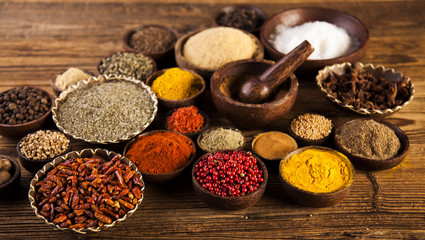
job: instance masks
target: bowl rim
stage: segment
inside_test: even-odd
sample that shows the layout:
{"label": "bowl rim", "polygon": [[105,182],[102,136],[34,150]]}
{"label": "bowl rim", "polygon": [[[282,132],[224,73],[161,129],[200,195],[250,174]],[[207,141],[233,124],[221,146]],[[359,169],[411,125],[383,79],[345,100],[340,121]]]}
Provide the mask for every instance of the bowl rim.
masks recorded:
{"label": "bowl rim", "polygon": [[15,167],[15,170],[12,175],[11,173],[11,178],[7,181],[1,184],[0,185],[0,189],[2,189],[8,186],[14,182],[21,174],[21,168],[19,162],[15,159],[8,155],[2,154],[0,154],[0,158],[4,158],[9,160]]}
{"label": "bowl rim", "polygon": [[395,75],[399,74],[405,77],[407,82],[410,84],[410,96],[408,100],[397,106],[393,108],[389,108],[381,110],[377,109],[371,110],[364,108],[354,108],[354,106],[349,104],[343,104],[341,100],[333,97],[323,86],[323,80],[328,76],[330,72],[334,73],[335,69],[344,69],[347,67],[353,67],[353,64],[349,62],[344,62],[342,63],[334,64],[326,67],[319,71],[316,77],[316,84],[325,98],[345,109],[351,110],[353,112],[364,116],[392,114],[401,109],[408,104],[414,99],[415,90],[414,85],[410,78],[398,71],[393,68],[388,68],[382,65],[378,65],[376,66],[370,63],[366,64],[360,63],[362,62],[357,62],[359,68],[364,69],[379,70],[383,72],[390,72]]}
{"label": "bowl rim", "polygon": [[[205,129],[202,133],[199,134],[196,140],[197,144],[201,150],[207,153],[219,151],[224,150],[238,150],[242,151],[247,142],[247,138],[243,135],[242,131],[235,127],[227,126],[209,126],[209,127]],[[224,149],[209,151],[202,146],[202,144],[200,144],[200,142],[204,135],[205,134],[212,131],[219,129],[219,128],[228,129],[238,132],[243,136],[243,141],[242,146],[239,147],[234,149]]]}
{"label": "bowl rim", "polygon": [[[99,232],[103,229],[115,226],[119,222],[124,221],[136,211],[141,203],[144,197],[145,183],[144,183],[142,174],[138,170],[136,165],[134,164],[124,156],[118,153],[104,149],[97,148],[95,149],[86,148],[79,151],[74,151],[70,152],[65,155],[57,157],[53,161],[48,163],[44,165],[42,169],[37,172],[33,178],[30,183],[28,194],[28,198],[30,202],[30,205],[34,212],[37,217],[43,220],[46,224],[54,227],[54,228],[59,230],[76,232],[81,234],[85,234],[89,232]],[[40,212],[36,205],[35,196],[36,192],[35,185],[46,176],[48,172],[52,170],[59,164],[65,161],[70,157],[74,155],[80,156],[84,154],[90,154],[94,155],[101,152],[109,157],[119,155],[122,162],[124,159],[124,164],[130,166],[135,173],[139,178],[143,185],[141,189],[142,196],[138,201],[134,208],[130,210],[123,216],[114,221],[110,224],[106,224],[101,227],[93,228],[73,229],[60,227],[52,222],[48,221],[45,217],[38,213]]]}
{"label": "bowl rim", "polygon": [[[67,89],[62,90],[60,89],[55,85],[57,77],[60,75],[61,75],[67,71],[67,70],[71,68],[70,66],[68,69],[62,72],[55,75],[51,78],[51,87],[56,95],[57,96],[59,96],[61,92],[66,90]],[[91,76],[94,76],[94,73],[85,69],[78,68],[87,74]],[[75,68],[77,68],[76,66]]]}
{"label": "bowl rim", "polygon": [[[195,132],[181,133],[188,136],[196,136],[196,134],[199,134],[205,131],[209,126],[209,117],[205,112],[201,110],[197,107],[195,105],[191,105],[191,106],[195,106],[198,110],[198,113],[202,115],[204,119],[204,123],[202,127],[201,127],[199,131]],[[185,108],[183,107],[179,107],[170,110],[165,113],[164,118],[164,126],[166,130],[175,131],[168,128],[167,119],[176,111],[181,108]],[[178,132],[177,130],[176,132]]]}
{"label": "bowl rim", "polygon": [[[55,101],[55,105],[52,110],[52,118],[56,125],[59,130],[75,139],[81,140],[85,142],[96,144],[104,144],[119,143],[130,139],[144,131],[153,121],[158,111],[158,101],[156,97],[151,88],[141,81],[136,79],[127,77],[123,75],[100,75],[96,77],[90,77],[89,79],[80,81],[76,84],[70,86],[67,90],[62,92],[59,97]],[[96,141],[83,138],[79,136],[76,136],[71,132],[63,128],[58,119],[57,112],[59,108],[61,102],[65,100],[68,94],[79,89],[84,88],[90,85],[97,84],[101,84],[106,81],[125,81],[133,84],[137,86],[147,92],[152,102],[153,110],[152,114],[148,120],[141,126],[138,131],[133,133],[129,133],[127,137],[116,139],[107,140],[101,141]]]}
{"label": "bowl rim", "polygon": [[253,10],[257,13],[261,20],[261,24],[254,29],[250,30],[244,30],[251,33],[259,32],[263,24],[266,22],[267,18],[267,14],[260,8],[250,4],[245,4],[241,3],[239,4],[233,4],[225,6],[219,9],[215,14],[212,20],[213,20],[213,25],[216,26],[226,26],[224,25],[220,25],[217,20],[221,15],[221,14],[227,12],[225,11],[229,11],[237,9],[244,9]]}
{"label": "bowl rim", "polygon": [[251,151],[252,149],[253,154],[257,155],[261,159],[266,161],[270,161],[274,162],[282,160],[285,157],[279,158],[270,159],[263,156],[256,151],[254,147],[255,142],[257,141],[260,136],[272,133],[284,134],[287,137],[293,142],[294,146],[293,150],[289,151],[288,154],[294,150],[298,149],[298,144],[296,140],[290,134],[280,131],[275,130],[271,130],[271,131],[260,132],[260,133],[254,135],[251,142],[250,147]]}
{"label": "bowl rim", "polygon": [[[356,173],[355,171],[355,167],[347,156],[337,150],[331,148],[320,146],[304,146],[306,147],[299,148],[291,152],[284,158],[280,161],[279,166],[279,178],[287,184],[298,191],[303,193],[306,194],[318,196],[327,196],[327,195],[345,191],[345,190],[349,189],[354,181]],[[336,190],[335,190],[331,192],[318,192],[318,193],[305,190],[295,186],[286,179],[283,175],[281,170],[282,166],[287,159],[289,159],[292,155],[299,154],[307,150],[310,149],[315,149],[327,151],[333,153],[337,153],[341,155],[342,156],[337,156],[346,163],[349,170],[350,174],[349,180],[342,186]]]}

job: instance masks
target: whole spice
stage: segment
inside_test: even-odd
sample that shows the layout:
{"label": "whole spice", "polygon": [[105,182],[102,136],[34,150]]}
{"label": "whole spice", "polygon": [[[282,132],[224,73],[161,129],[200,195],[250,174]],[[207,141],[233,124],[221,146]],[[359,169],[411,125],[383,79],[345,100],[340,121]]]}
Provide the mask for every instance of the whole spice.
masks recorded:
{"label": "whole spice", "polygon": [[194,133],[199,131],[203,127],[205,122],[203,116],[199,113],[198,108],[192,105],[193,106],[179,108],[172,113],[166,120],[167,128],[171,130],[183,133]]}
{"label": "whole spice", "polygon": [[91,76],[82,70],[77,68],[71,67],[63,73],[57,76],[55,80],[55,86],[61,90],[65,90],[66,89],[70,86],[82,80],[87,79]]}
{"label": "whole spice", "polygon": [[162,52],[172,47],[172,46],[177,40],[175,36],[171,31],[164,27],[156,26],[150,26],[144,27],[139,29],[131,35],[129,42],[131,47],[139,51],[149,53],[155,53]]}
{"label": "whole spice", "polygon": [[398,152],[401,146],[400,140],[392,129],[386,125],[372,120],[364,120],[360,121],[352,121],[342,125],[336,136],[336,137],[346,151],[356,156],[378,160],[388,159],[395,156]]}
{"label": "whole spice", "polygon": [[254,192],[264,180],[262,170],[258,167],[256,158],[252,154],[251,152],[245,152],[231,151],[233,152],[224,153],[218,152],[209,154],[201,159],[195,167],[196,180],[201,184],[204,189],[216,195],[226,197],[235,197],[242,196]]}
{"label": "whole spice", "polygon": [[323,116],[316,114],[312,114],[308,113],[299,116],[292,120],[290,126],[292,130],[296,135],[305,139],[311,140],[315,140],[322,139],[326,137],[331,133],[333,126],[332,121]]}
{"label": "whole spice", "polygon": [[10,172],[12,168],[12,164],[8,159],[4,158],[0,158],[0,185],[7,182],[11,177],[11,176]]}
{"label": "whole spice", "polygon": [[138,136],[135,141],[124,155],[135,164],[142,173],[157,174],[163,174],[173,172],[182,168],[187,164],[192,154],[195,154],[195,149],[186,136],[171,132],[158,132],[150,135],[142,136]]}
{"label": "whole spice", "polygon": [[24,137],[20,142],[19,148],[21,153],[28,158],[34,160],[53,159],[53,158],[63,154],[69,147],[70,143],[69,139],[62,133],[57,131],[45,130],[39,130],[34,133],[31,133]]}
{"label": "whole spice", "polygon": [[236,8],[226,11],[226,10],[219,15],[217,19],[217,23],[222,26],[232,27],[244,30],[249,32],[253,32],[254,30],[258,28],[262,25],[263,21],[262,17],[259,16],[255,10],[246,8]]}
{"label": "whole spice", "polygon": [[350,171],[347,164],[348,159],[342,154],[336,151],[332,151],[317,149],[308,149],[298,154],[295,154],[285,160],[281,166],[280,172],[283,178],[285,179],[294,186],[303,190],[316,193],[326,193],[333,192],[345,186],[348,182],[350,178]]}
{"label": "whole spice", "polygon": [[204,132],[200,137],[199,143],[201,147],[207,151],[213,151],[225,149],[236,149],[242,147],[244,143],[244,137],[239,130],[229,129],[220,127]]}
{"label": "whole spice", "polygon": [[41,215],[51,222],[63,228],[81,229],[84,228],[97,228],[121,218],[129,211],[135,207],[141,197],[144,186],[135,171],[121,160],[121,156],[117,155],[109,161],[99,156],[95,155],[93,157],[81,158],[71,158],[59,164],[48,173],[44,179],[36,183],[36,188],[35,201]]}
{"label": "whole spice", "polygon": [[0,123],[12,125],[26,123],[40,118],[49,111],[52,103],[49,97],[45,92],[40,89],[29,87],[17,87],[8,90],[4,92],[0,93]]}
{"label": "whole spice", "polygon": [[252,143],[252,147],[255,153],[266,159],[272,160],[276,159],[280,159],[284,158],[287,154],[293,150],[295,150],[298,146],[295,140],[287,134],[281,132],[273,131],[262,133],[255,137]]}
{"label": "whole spice", "polygon": [[99,70],[100,74],[109,75],[109,74],[122,75],[144,81],[153,74],[154,69],[152,60],[144,55],[140,53],[124,52],[120,52],[111,55],[111,56],[102,60],[99,66]]}
{"label": "whole spice", "polygon": [[191,97],[197,94],[202,88],[203,84],[200,78],[193,74],[187,71],[182,70],[178,68],[172,68],[167,70],[161,75],[154,80],[151,87],[154,92],[158,97],[171,100],[179,100]]}

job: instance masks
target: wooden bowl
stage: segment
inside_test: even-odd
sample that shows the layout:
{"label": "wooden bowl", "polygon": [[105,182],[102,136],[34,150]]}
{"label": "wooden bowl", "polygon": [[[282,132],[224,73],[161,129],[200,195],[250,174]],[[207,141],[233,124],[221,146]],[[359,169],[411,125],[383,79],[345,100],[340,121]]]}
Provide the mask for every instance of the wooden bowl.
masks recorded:
{"label": "wooden bowl", "polygon": [[279,87],[273,97],[266,102],[261,104],[250,104],[239,101],[233,96],[239,89],[244,80],[227,81],[229,77],[244,75],[259,75],[263,72],[275,62],[271,61],[265,60],[260,61],[254,60],[242,60],[227,64],[216,71],[211,78],[210,86],[212,99],[218,111],[235,124],[244,128],[261,128],[271,124],[283,118],[292,107],[296,99],[298,91],[298,81],[295,75],[293,75]]}
{"label": "wooden bowl", "polygon": [[[54,76],[51,80],[51,87],[56,96],[58,97],[62,91],[66,90],[65,89],[63,90],[59,88],[55,85],[56,80],[58,76],[64,73],[63,71],[62,73]],[[93,76],[95,75],[91,72],[86,70],[83,70],[85,73],[91,76]]]}
{"label": "wooden bowl", "polygon": [[354,167],[348,159],[344,159],[342,158],[347,165],[349,169],[350,175],[349,181],[343,186],[339,189],[335,191],[327,193],[317,193],[304,190],[294,186],[283,177],[281,168],[283,163],[293,155],[298,154],[308,149],[315,149],[331,151],[336,151],[329,148],[318,146],[309,146],[294,150],[289,154],[280,162],[279,169],[279,178],[282,185],[285,191],[292,200],[297,203],[304,206],[313,207],[325,207],[333,205],[343,200],[349,193],[352,187],[355,175],[355,171]]}
{"label": "wooden bowl", "polygon": [[367,27],[357,18],[348,14],[337,10],[324,8],[312,7],[304,7],[287,10],[276,14],[266,21],[263,25],[260,32],[260,38],[272,60],[276,61],[280,59],[285,55],[274,48],[274,47],[269,41],[270,37],[275,33],[276,26],[282,23],[289,27],[297,26],[307,22],[320,21],[324,21],[333,24],[346,30],[349,35],[356,40],[357,43],[354,50],[340,57],[330,59],[314,60],[308,60],[298,68],[297,72],[302,73],[315,73],[326,66],[343,62],[356,62],[365,54],[367,44],[369,40],[369,33]]}
{"label": "wooden bowl", "polygon": [[[150,24],[148,25],[144,25],[130,30],[125,34],[123,38],[123,42],[125,50],[135,52],[139,52],[151,57],[156,61],[158,62],[162,61],[166,61],[169,57],[173,57],[173,50],[176,42],[179,37],[179,33],[174,29],[170,27],[162,25],[154,24]],[[151,52],[141,51],[135,48],[130,44],[130,40],[133,34],[142,29],[149,27],[154,27],[161,28],[165,29],[170,32],[174,35],[175,39],[174,43],[172,44],[167,48],[162,51],[158,52]]]}
{"label": "wooden bowl", "polygon": [[364,121],[369,119],[355,119],[346,122],[336,127],[334,139],[336,148],[345,155],[349,157],[349,158],[356,167],[356,168],[361,169],[368,171],[372,171],[388,169],[392,168],[396,166],[402,162],[406,157],[409,150],[409,140],[407,136],[401,129],[394,125],[388,122],[384,121],[380,119],[375,119],[375,121],[379,122],[386,125],[393,130],[400,141],[400,149],[397,155],[391,158],[387,159],[382,159],[378,160],[366,158],[354,155],[345,150],[341,144],[340,139],[336,136],[340,133],[342,125],[350,122],[359,121]]}
{"label": "wooden bowl", "polygon": [[[239,29],[258,35],[261,27],[267,18],[267,16],[265,12],[261,9],[257,7],[251,5],[242,4],[238,4],[234,5],[230,5],[222,8],[216,13],[214,19],[213,17],[213,22],[214,26],[227,26],[220,23],[219,19],[224,15],[227,13],[240,10],[245,10],[254,11],[258,17],[258,21],[255,28],[250,30],[246,29],[239,28]],[[228,27],[232,27],[234,26],[230,26]]]}
{"label": "wooden bowl", "polygon": [[[182,70],[187,71],[193,74],[199,78],[200,79],[202,83],[202,87],[197,94],[194,95],[188,98],[183,99],[179,100],[173,100],[162,98],[157,96],[158,102],[160,107],[161,107],[169,109],[188,106],[193,105],[197,105],[200,101],[206,88],[206,84],[204,78],[196,72],[189,69],[179,68]],[[146,84],[150,87],[151,87],[154,81],[160,76],[168,69],[163,69],[156,72],[152,75],[146,80]]]}
{"label": "wooden bowl", "polygon": [[159,184],[165,183],[170,181],[174,179],[178,176],[192,163],[195,158],[196,154],[196,146],[192,139],[185,135],[177,132],[166,130],[152,130],[154,131],[147,132],[140,135],[133,139],[127,143],[124,149],[123,155],[125,156],[127,152],[134,143],[136,142],[138,137],[149,136],[157,133],[166,132],[171,132],[184,136],[191,144],[194,150],[194,151],[191,155],[187,161],[187,162],[183,167],[172,172],[161,174],[155,174],[143,172],[141,172],[143,175],[145,180],[152,183]]}
{"label": "wooden bowl", "polygon": [[19,159],[20,162],[25,169],[32,173],[35,173],[41,169],[46,163],[50,162],[54,159],[59,156],[64,155],[70,151],[71,149],[71,139],[65,134],[64,134],[58,130],[54,130],[50,129],[48,130],[54,132],[52,131],[58,132],[62,134],[70,141],[68,147],[64,152],[59,155],[52,158],[48,158],[44,159],[36,160],[26,157],[26,155],[21,152],[21,150],[20,145],[24,138],[31,134],[36,133],[34,132],[30,133],[20,139],[16,146],[16,149]]}
{"label": "wooden bowl", "polygon": [[[334,125],[332,120],[332,128],[330,133],[326,136],[322,138],[318,139],[308,139],[298,135],[293,131],[291,124],[295,119],[299,117],[298,115],[290,120],[289,125],[288,131],[290,135],[291,136],[295,139],[300,146],[322,146],[328,143],[332,137],[333,135],[334,129]],[[323,115],[315,113],[313,114],[318,115],[323,116]]]}
{"label": "wooden bowl", "polygon": [[[23,87],[27,87],[39,90],[43,92],[45,96],[46,96],[50,99],[51,105],[49,110],[39,118],[26,123],[10,125],[11,124],[0,124],[0,135],[10,138],[14,139],[18,139],[27,134],[43,127],[48,121],[50,117],[52,112],[52,108],[53,108],[55,104],[55,100],[51,94],[44,90],[36,87],[28,86],[20,86]],[[19,88],[21,87],[16,87]]]}
{"label": "wooden bowl", "polygon": [[[231,127],[218,126],[214,127],[211,127],[207,129],[197,136],[197,144],[202,151],[206,153],[210,152],[214,152],[204,148],[206,147],[201,144],[201,141],[205,134],[206,134],[219,128],[228,129],[238,132],[242,133],[239,129]],[[244,147],[246,143],[246,139],[245,136],[243,142],[242,146],[239,147],[234,149],[229,149],[228,147],[228,150],[242,150]],[[221,149],[217,149],[213,151],[219,151],[223,149]]]}
{"label": "wooden bowl", "polygon": [[21,177],[21,168],[19,162],[13,158],[7,155],[0,155],[0,158],[5,158],[9,160],[12,164],[12,168],[9,172],[11,176],[9,180],[2,184],[0,184],[0,198],[6,198],[11,191],[16,188],[20,181]]}
{"label": "wooden bowl", "polygon": [[[204,120],[204,124],[199,131],[195,132],[181,133],[193,139],[206,130],[209,126],[209,119],[208,115],[204,112],[200,110],[198,110],[199,114],[200,114],[203,116]],[[178,109],[172,109],[165,114],[164,119],[164,125],[165,129],[172,131],[175,131],[170,129],[167,123],[168,117],[169,117]]]}
{"label": "wooden bowl", "polygon": [[[210,192],[203,188],[196,178],[195,168],[197,164],[201,161],[203,157],[218,152],[223,152],[225,153],[234,151],[232,150],[221,150],[223,151],[218,151],[204,154],[195,162],[192,168],[192,183],[196,194],[203,202],[212,207],[217,208],[231,210],[238,210],[247,208],[256,204],[260,200],[263,195],[266,188],[267,183],[268,179],[268,172],[266,167],[264,163],[257,157],[253,155],[257,160],[258,167],[262,170],[263,174],[263,181],[256,190],[251,193],[247,194],[243,196],[233,197],[227,197],[219,196]],[[238,152],[244,152],[243,150]]]}
{"label": "wooden bowl", "polygon": [[[207,29],[201,29],[189,33],[179,38],[175,46],[175,55],[177,66],[195,71],[196,72],[203,77],[208,80],[211,76],[217,69],[212,69],[202,68],[197,66],[186,60],[186,59],[183,53],[183,49],[185,44],[189,38],[202,31]],[[254,35],[247,32],[246,33],[252,38],[253,38],[258,48],[257,49],[252,58],[252,59],[261,60],[264,58],[264,47],[262,43]]]}

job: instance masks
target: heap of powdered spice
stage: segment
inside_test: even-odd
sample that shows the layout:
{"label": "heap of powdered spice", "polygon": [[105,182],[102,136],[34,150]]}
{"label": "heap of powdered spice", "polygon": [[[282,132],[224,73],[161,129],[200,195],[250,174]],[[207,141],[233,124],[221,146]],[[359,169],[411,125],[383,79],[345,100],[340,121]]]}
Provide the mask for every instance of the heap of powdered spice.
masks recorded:
{"label": "heap of powdered spice", "polygon": [[166,132],[159,132],[143,136],[138,136],[135,141],[126,152],[125,155],[130,161],[137,165],[138,169],[143,173],[156,174],[164,174],[176,171],[184,167],[188,162],[192,154],[195,154],[195,149],[192,144],[186,136],[176,133],[164,131]]}
{"label": "heap of powdered spice", "polygon": [[176,67],[168,69],[161,75],[154,80],[151,87],[155,94],[160,98],[171,100],[180,100],[192,97],[198,93],[203,87],[203,83],[201,79],[197,76],[188,71],[184,71]]}
{"label": "heap of powdered spice", "polygon": [[168,129],[182,133],[194,133],[199,131],[205,125],[205,120],[203,116],[199,111],[197,107],[191,105],[191,106],[179,108],[172,113],[166,120],[167,127]]}

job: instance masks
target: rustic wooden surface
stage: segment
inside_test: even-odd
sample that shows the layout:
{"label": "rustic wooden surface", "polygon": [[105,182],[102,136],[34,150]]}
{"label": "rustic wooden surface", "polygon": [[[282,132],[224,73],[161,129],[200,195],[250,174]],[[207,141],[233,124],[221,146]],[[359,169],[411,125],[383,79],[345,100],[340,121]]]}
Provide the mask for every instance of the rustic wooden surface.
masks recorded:
{"label": "rustic wooden surface", "polygon": [[[265,195],[254,207],[238,211],[224,211],[209,208],[194,195],[188,172],[170,184],[161,186],[147,185],[143,204],[130,218],[114,227],[95,234],[81,235],[53,230],[36,217],[27,200],[28,185],[33,175],[23,169],[20,187],[9,197],[0,201],[0,239],[52,239],[157,238],[183,239],[192,238],[230,238],[269,239],[273,238],[342,239],[425,239],[425,233],[425,144],[425,80],[425,1],[383,0],[340,1],[336,0],[264,1],[252,1],[255,5],[263,9],[269,16],[285,9],[302,6],[321,6],[342,10],[358,17],[369,27],[370,41],[367,53],[361,62],[378,64],[393,67],[411,77],[415,85],[416,92],[414,101],[399,112],[389,117],[389,121],[397,125],[409,135],[411,145],[409,154],[402,164],[393,169],[377,172],[358,171],[351,194],[342,203],[326,208],[307,208],[296,205],[287,198],[279,183],[276,171],[270,170],[271,174]],[[224,0],[214,1],[191,0],[184,4],[169,0],[155,2],[130,0],[60,1],[49,0],[29,1],[0,1],[0,92],[18,85],[35,85],[52,92],[49,84],[52,77],[72,66],[96,72],[96,65],[101,58],[123,49],[122,38],[126,30],[143,24],[158,23],[174,27],[182,33],[204,26],[211,26],[211,18],[219,8],[230,3]],[[289,119],[295,115],[309,111],[319,111],[338,122],[355,117],[338,111],[321,96],[312,79],[301,79],[299,96],[293,109],[287,117],[266,130],[273,129],[286,131]],[[0,153],[17,157],[15,150],[16,140],[0,138]],[[229,124],[212,109],[213,124]],[[123,146],[107,146],[107,148],[121,152]],[[80,143],[74,143],[74,149],[81,149],[88,146]],[[244,131],[248,137],[259,131]]]}

